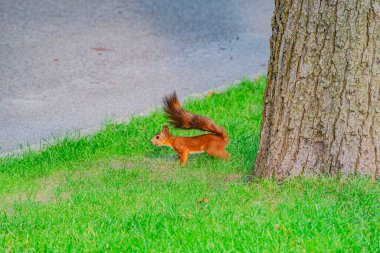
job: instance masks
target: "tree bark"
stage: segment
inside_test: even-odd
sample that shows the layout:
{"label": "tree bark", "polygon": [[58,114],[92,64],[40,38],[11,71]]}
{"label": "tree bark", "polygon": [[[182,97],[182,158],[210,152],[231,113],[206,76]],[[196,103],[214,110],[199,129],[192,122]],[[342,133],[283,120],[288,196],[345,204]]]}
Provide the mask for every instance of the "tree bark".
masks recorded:
{"label": "tree bark", "polygon": [[253,172],[254,176],[282,179],[291,176],[323,174],[333,175],[340,174],[348,175],[355,173],[380,178],[380,0],[333,0],[329,1],[305,0],[276,0],[274,15],[272,19],[272,36],[270,42],[271,53],[269,63],[267,84],[264,101],[263,115],[259,149]]}

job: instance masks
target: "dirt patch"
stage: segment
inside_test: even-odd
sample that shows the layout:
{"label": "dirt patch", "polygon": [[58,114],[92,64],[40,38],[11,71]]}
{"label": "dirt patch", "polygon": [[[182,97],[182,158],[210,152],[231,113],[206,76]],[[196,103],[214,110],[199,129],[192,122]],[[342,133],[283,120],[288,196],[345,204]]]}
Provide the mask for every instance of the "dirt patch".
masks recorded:
{"label": "dirt patch", "polygon": [[25,193],[20,193],[16,194],[11,194],[4,196],[0,199],[0,203],[2,203],[2,208],[0,208],[0,211],[4,212],[8,215],[13,215],[14,213],[14,203],[17,202],[22,202],[27,200],[28,198],[27,194]]}
{"label": "dirt patch", "polygon": [[50,202],[56,202],[57,200],[56,192],[58,187],[67,181],[66,176],[66,171],[62,171],[52,174],[50,177],[42,179],[39,182],[39,190],[36,195],[35,194],[34,200],[41,203],[46,204]]}
{"label": "dirt patch", "polygon": [[242,174],[241,173],[237,173],[235,174],[231,174],[225,177],[225,181],[230,182],[234,182],[241,181],[242,177]]}
{"label": "dirt patch", "polygon": [[134,163],[128,160],[124,159],[112,159],[114,160],[107,161],[102,163],[102,167],[108,167],[114,169],[120,170],[125,169],[132,169],[134,164]]}
{"label": "dirt patch", "polygon": [[[82,180],[100,173],[106,169],[112,169],[117,170],[130,169],[139,165],[126,159],[111,159],[113,160],[97,161],[89,161],[86,166],[90,169],[82,170],[64,170],[57,171],[46,177],[36,180],[35,183],[30,183],[30,187],[20,191],[15,189],[14,192],[0,196],[0,204],[1,206],[0,211],[4,211],[9,215],[14,214],[14,204],[29,201],[33,201],[44,204],[54,203],[62,199],[70,200],[70,192],[66,191],[60,191],[60,187],[64,186],[70,180]],[[142,161],[144,164],[146,161]]]}
{"label": "dirt patch", "polygon": [[31,184],[30,188],[25,191],[17,192],[17,190],[13,193],[11,193],[1,196],[0,201],[1,205],[5,208],[0,209],[1,211],[5,211],[7,215],[13,215],[15,210],[14,211],[14,206],[16,203],[20,203],[28,201],[33,201],[44,204],[52,203],[57,202],[59,198],[69,199],[70,197],[69,193],[65,192],[58,194],[57,189],[62,185],[67,182],[67,171],[60,171],[54,173],[48,177],[37,180],[34,184]]}

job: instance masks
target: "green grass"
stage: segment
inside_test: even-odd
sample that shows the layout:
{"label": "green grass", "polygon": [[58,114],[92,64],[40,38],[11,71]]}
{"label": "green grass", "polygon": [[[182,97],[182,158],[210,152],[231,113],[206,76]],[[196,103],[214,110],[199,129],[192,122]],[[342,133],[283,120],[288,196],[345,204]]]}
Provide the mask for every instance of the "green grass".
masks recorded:
{"label": "green grass", "polygon": [[[230,143],[228,149],[232,156],[231,162],[210,158],[204,154],[190,156],[187,166],[183,169],[178,166],[176,153],[168,148],[158,148],[148,142],[166,121],[161,111],[155,112],[146,117],[136,117],[126,124],[106,124],[105,129],[90,137],[67,138],[40,152],[29,151],[21,158],[5,158],[0,160],[0,252],[41,251],[69,252],[76,251],[118,252],[143,251],[199,251],[314,252],[380,252],[380,184],[365,178],[352,177],[347,179],[319,177],[306,179],[294,178],[279,185],[273,180],[254,180],[251,184],[243,181],[251,172],[258,146],[260,122],[265,79],[261,78],[254,83],[245,81],[221,94],[212,95],[201,100],[190,100],[184,107],[193,112],[206,115],[225,128],[229,134]],[[191,135],[199,132],[193,131],[173,130],[174,134]]]}

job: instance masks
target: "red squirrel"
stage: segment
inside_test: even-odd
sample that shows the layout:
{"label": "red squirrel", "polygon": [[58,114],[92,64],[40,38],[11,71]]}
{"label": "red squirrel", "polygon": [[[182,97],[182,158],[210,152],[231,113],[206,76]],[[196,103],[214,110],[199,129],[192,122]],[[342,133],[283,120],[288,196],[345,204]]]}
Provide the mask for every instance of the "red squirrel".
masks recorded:
{"label": "red squirrel", "polygon": [[152,143],[157,146],[168,146],[175,150],[179,154],[181,168],[187,164],[188,154],[205,152],[211,156],[227,159],[228,160],[230,156],[229,153],[224,150],[228,143],[227,134],[223,128],[215,125],[212,120],[206,117],[198,115],[195,115],[182,109],[175,92],[168,96],[164,97],[163,101],[164,103],[164,109],[170,120],[170,122],[174,127],[184,129],[197,129],[210,132],[213,134],[205,134],[191,137],[175,136],[170,133],[167,125],[164,125],[161,132],[155,135],[151,140]]}

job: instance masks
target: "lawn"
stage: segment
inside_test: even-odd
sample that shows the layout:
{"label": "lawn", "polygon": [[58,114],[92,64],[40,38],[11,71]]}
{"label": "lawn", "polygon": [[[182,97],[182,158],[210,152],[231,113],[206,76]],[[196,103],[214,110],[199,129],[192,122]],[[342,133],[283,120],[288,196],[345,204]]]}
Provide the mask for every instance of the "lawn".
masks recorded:
{"label": "lawn", "polygon": [[[22,251],[51,252],[93,251],[98,252],[142,251],[157,252],[167,251],[198,252],[248,252],[338,252],[380,252],[380,183],[359,177],[341,178],[318,177],[314,178],[294,178],[279,184],[273,180],[254,179],[250,184],[244,181],[251,172],[258,146],[265,78],[261,77],[253,82],[246,80],[219,94],[211,94],[201,99],[191,99],[183,107],[195,113],[210,116],[217,125],[223,126],[229,134],[230,143],[227,149],[231,154],[231,161],[227,162],[200,154],[191,156],[185,168],[180,168],[174,151],[166,147],[155,147],[149,141],[167,121],[160,109],[144,117],[134,117],[127,123],[107,123],[103,130],[91,136],[66,138],[38,152],[28,151],[21,158],[12,157],[0,159],[0,251],[18,252]],[[173,133],[190,136],[201,132],[172,129]]]}

